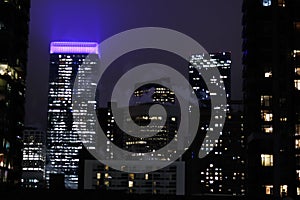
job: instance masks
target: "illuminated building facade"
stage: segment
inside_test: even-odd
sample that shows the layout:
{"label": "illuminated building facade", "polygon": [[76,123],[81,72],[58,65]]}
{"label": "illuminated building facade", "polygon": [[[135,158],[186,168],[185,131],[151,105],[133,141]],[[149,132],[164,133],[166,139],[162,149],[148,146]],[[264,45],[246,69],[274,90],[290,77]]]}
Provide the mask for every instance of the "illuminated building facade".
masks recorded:
{"label": "illuminated building facade", "polygon": [[25,87],[27,59],[28,40],[30,11],[30,1],[28,0],[21,1],[1,0],[0,3],[0,81],[0,188],[6,188],[6,186],[13,187],[19,186],[21,178],[21,174],[22,170],[21,166],[22,160],[22,154],[21,150],[22,146],[22,133],[24,126],[24,115]]}
{"label": "illuminated building facade", "polygon": [[45,188],[45,172],[46,150],[46,135],[44,131],[39,130],[35,128],[26,128],[23,132],[23,152],[22,171],[22,175],[21,184],[23,188]]}
{"label": "illuminated building facade", "polygon": [[[116,123],[111,109],[113,102],[108,103],[107,107],[98,108],[98,114],[99,122],[108,139],[111,141],[107,143],[107,151],[110,153],[107,159],[116,159],[113,151],[111,151],[110,142],[127,151],[133,152],[133,156],[144,156],[144,153],[153,152],[165,146],[173,139],[177,140],[176,136],[179,123],[179,114],[178,109],[175,105],[176,101],[174,92],[163,86],[158,84],[144,84],[136,89],[130,100],[130,107],[117,107],[119,113],[126,113],[125,109],[130,109],[130,116],[123,114],[123,122],[125,123],[129,120],[133,120],[138,126],[143,127],[142,132],[148,134],[158,132],[154,136],[145,138],[135,137],[123,132]],[[81,186],[85,189],[103,189],[113,191],[117,191],[125,193],[140,194],[150,194],[185,195],[185,163],[181,158],[168,166],[153,172],[145,173],[129,173],[115,170],[89,157],[85,157],[85,159],[81,165],[83,169],[81,180]],[[163,105],[168,114],[165,125],[158,125],[162,120],[162,116],[153,116],[149,117],[148,113],[150,106],[157,103]],[[151,121],[153,126],[145,126]],[[163,160],[167,155],[161,155]],[[153,167],[150,162],[149,168]],[[153,158],[149,156],[149,161]]]}
{"label": "illuminated building facade", "polygon": [[[209,53],[210,59],[206,59],[201,55],[192,55],[190,59],[189,74],[189,80],[194,92],[197,96],[199,100],[200,107],[210,107],[210,93],[204,81],[199,74],[197,70],[204,68],[216,67],[219,71],[221,80],[222,80],[225,88],[227,101],[230,101],[231,97],[231,52],[218,52],[214,53]],[[211,79],[211,83],[215,82]]]}
{"label": "illuminated building facade", "polygon": [[[46,171],[46,180],[49,188],[51,174],[62,174],[65,179],[65,187],[71,189],[78,189],[78,184],[79,152],[82,147],[82,143],[79,136],[82,133],[77,132],[78,125],[82,127],[87,125],[85,121],[81,122],[73,123],[73,119],[74,115],[86,114],[88,103],[94,104],[96,102],[82,102],[80,110],[73,110],[72,103],[73,85],[80,65],[84,65],[85,74],[91,74],[93,67],[97,67],[97,63],[99,59],[98,54],[98,44],[91,42],[52,42],[50,49],[50,65],[49,82],[48,105],[47,148]],[[77,92],[80,96],[80,90],[90,91],[90,85],[85,85],[87,76],[80,76],[79,81],[78,79],[79,85],[85,88],[79,88]],[[93,141],[92,133],[85,132],[88,138],[86,142]],[[79,129],[83,132],[85,130]]]}
{"label": "illuminated building facade", "polygon": [[84,173],[84,189],[91,190],[91,189],[115,191],[120,193],[129,194],[137,194],[160,195],[185,195],[185,163],[182,161],[176,161],[168,166],[153,172],[145,173],[128,173],[114,170],[107,166],[102,164],[95,160],[85,160],[85,165],[84,165],[86,169]]}
{"label": "illuminated building facade", "polygon": [[243,18],[242,22],[243,28],[242,34],[243,42],[242,48],[243,52],[243,68],[244,117],[244,130],[247,137],[247,196],[251,199],[279,199],[288,196],[294,199],[299,199],[300,191],[300,148],[299,143],[300,139],[300,95],[299,97],[300,69],[300,2],[296,0],[244,0],[242,9],[243,13]]}
{"label": "illuminated building facade", "polygon": [[[201,117],[198,132],[194,141],[183,157],[187,164],[186,174],[187,180],[187,193],[194,195],[205,194],[209,195],[240,196],[244,196],[246,192],[245,179],[245,139],[243,133],[242,101],[231,101],[231,52],[219,52],[217,53],[210,53],[210,59],[206,59],[201,55],[192,55],[189,68],[189,77],[190,83],[199,101]],[[208,132],[211,110],[217,108],[211,108],[210,96],[219,94],[211,94],[208,89],[203,79],[197,70],[206,67],[215,67],[219,69],[220,77],[223,82],[225,89],[227,101],[227,105],[222,105],[227,112],[225,123],[221,134],[218,140],[202,144],[205,136]],[[198,153],[200,149],[212,150],[207,156],[201,159],[198,158]],[[214,83],[213,78],[210,83]]]}

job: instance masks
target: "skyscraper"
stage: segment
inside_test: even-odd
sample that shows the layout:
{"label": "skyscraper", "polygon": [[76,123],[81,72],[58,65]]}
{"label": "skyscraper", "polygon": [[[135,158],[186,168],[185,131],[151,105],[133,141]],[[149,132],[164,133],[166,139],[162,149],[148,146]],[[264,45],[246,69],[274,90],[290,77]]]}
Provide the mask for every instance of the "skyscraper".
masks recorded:
{"label": "skyscraper", "polygon": [[46,149],[46,145],[45,132],[33,127],[27,127],[23,132],[23,152],[22,171],[22,175],[21,184],[23,188],[45,188],[45,171]]}
{"label": "skyscraper", "polygon": [[[130,129],[128,133],[124,133],[118,126],[113,115],[111,103],[108,103],[107,107],[102,107],[98,109],[99,122],[109,140],[105,150],[109,152],[107,160],[117,160],[111,146],[111,142],[126,151],[132,152],[134,157],[144,157],[146,153],[154,152],[165,146],[173,139],[177,140],[177,131],[180,117],[178,109],[175,105],[176,101],[174,92],[164,86],[157,84],[146,84],[140,83],[141,86],[136,89],[130,100],[130,107],[117,107],[122,116],[122,123],[127,123],[130,119],[143,128],[141,132],[151,134],[149,133],[157,132],[154,136],[148,137],[135,137],[128,134],[135,131]],[[130,173],[113,169],[109,166],[92,159],[89,156],[83,162],[84,173],[83,171],[82,186],[86,189],[103,189],[127,193],[137,194],[170,195],[185,195],[185,163],[180,159],[161,169],[146,173]],[[150,106],[158,103],[163,105],[168,114],[165,124],[161,125],[159,122],[163,120],[163,117],[159,115],[154,115],[150,117],[148,113]],[[147,156],[149,160],[149,169],[153,168],[150,162],[157,159],[163,161],[167,156],[161,155],[159,156]],[[128,108],[130,111],[130,117],[125,113]],[[151,126],[146,126],[150,121],[154,124]],[[171,148],[169,152],[171,156]]]}
{"label": "skyscraper", "polygon": [[27,54],[28,44],[30,0],[18,1],[2,0],[4,1],[0,1],[0,81],[0,186],[15,186],[19,184],[21,176],[21,170],[22,154],[21,150],[22,144],[22,133],[24,125],[24,112],[25,86],[27,62]]}
{"label": "skyscraper", "polygon": [[[52,42],[50,48],[50,65],[49,82],[48,107],[47,147],[46,174],[46,180],[49,187],[51,174],[61,174],[65,179],[65,188],[78,189],[78,184],[79,152],[82,147],[82,143],[77,130],[78,124],[75,124],[73,120],[74,115],[83,113],[85,114],[87,104],[95,102],[83,102],[81,106],[81,110],[73,110],[72,97],[74,84],[80,65],[84,65],[85,74],[91,74],[93,67],[97,67],[98,59],[98,44],[93,42]],[[92,135],[88,135],[91,133],[86,133],[89,137],[88,141],[93,141]],[[89,91],[90,85],[85,85],[85,88],[80,88]],[[80,122],[82,126],[85,126],[87,122]],[[85,80],[78,80],[80,82]]]}
{"label": "skyscraper", "polygon": [[[206,59],[201,55],[192,55],[189,68],[189,81],[199,101],[201,117],[198,132],[194,141],[184,157],[187,164],[187,193],[192,195],[207,194],[212,195],[235,196],[244,196],[246,192],[245,183],[245,169],[244,142],[242,117],[241,101],[231,101],[231,52],[218,52],[216,53],[210,53],[210,58]],[[208,88],[201,75],[197,69],[216,67],[220,74],[220,78],[223,82],[225,88],[227,103],[226,105],[221,105],[222,109],[225,109],[227,116],[219,138],[216,140],[209,140],[209,142],[202,144],[204,139],[209,132],[209,125],[211,118],[211,110],[221,108],[211,107],[211,96],[216,94],[211,93]],[[201,159],[198,158],[198,152],[202,149],[211,150],[207,156]],[[212,77],[211,83],[214,83],[216,77]],[[214,123],[213,127],[219,125]]]}
{"label": "skyscraper", "polygon": [[299,102],[300,78],[299,74],[300,60],[300,15],[299,11],[300,7],[300,2],[296,0],[243,0],[243,17],[242,21],[243,29],[242,33],[243,41],[243,65],[244,121],[244,130],[247,137],[247,187],[249,199],[279,199],[287,195],[295,199],[299,199],[300,191],[299,183],[300,177],[300,154],[299,150],[300,120],[299,116],[300,110]]}

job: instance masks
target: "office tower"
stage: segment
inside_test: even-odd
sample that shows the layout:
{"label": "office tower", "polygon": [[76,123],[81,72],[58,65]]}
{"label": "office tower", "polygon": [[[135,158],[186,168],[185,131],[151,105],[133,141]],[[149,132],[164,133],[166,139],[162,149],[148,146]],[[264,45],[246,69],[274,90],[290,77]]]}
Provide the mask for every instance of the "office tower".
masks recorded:
{"label": "office tower", "polygon": [[[190,60],[189,73],[189,80],[194,92],[199,100],[200,107],[210,107],[210,93],[208,89],[206,84],[197,70],[201,69],[202,70],[206,68],[215,67],[219,70],[221,80],[222,80],[225,88],[227,101],[230,101],[231,97],[231,52],[218,52],[214,53],[209,53],[210,58],[206,59],[203,55],[196,54],[191,56]],[[212,78],[211,83],[214,83],[214,80]]]}
{"label": "office tower", "polygon": [[28,44],[30,0],[18,1],[2,0],[0,3],[0,81],[0,187],[5,188],[5,186],[15,186],[19,185],[21,177],[21,170],[22,154],[21,150],[22,144],[22,133],[24,126],[24,111],[25,89],[26,72],[27,62],[27,54]]}
{"label": "office tower", "polygon": [[[116,123],[111,108],[112,103],[108,103],[107,107],[102,107],[98,109],[99,122],[105,134],[110,141],[107,143],[106,150],[110,153],[106,159],[116,160],[117,159],[111,149],[111,142],[126,151],[132,152],[135,157],[143,157],[145,153],[153,152],[165,146],[174,138],[178,128],[178,112],[174,107],[173,103],[164,105],[168,112],[168,118],[163,126],[158,126],[149,127],[145,126],[150,120],[155,122],[162,120],[161,116],[155,116],[149,117],[147,113],[152,102],[159,103],[167,103],[166,99],[174,99],[168,97],[170,93],[174,96],[170,90],[160,85],[150,84],[138,88],[134,93],[132,98],[132,102],[139,102],[135,105],[128,107],[117,107],[120,114],[125,109],[129,109],[131,116],[123,115],[123,122],[125,123],[131,119],[140,126],[144,126],[142,132],[151,132],[160,130],[157,134],[151,137],[147,138],[134,137],[122,131]],[[185,163],[180,159],[161,169],[145,173],[129,173],[125,171],[120,171],[112,168],[94,159],[83,149],[85,159],[81,165],[82,169],[81,186],[85,189],[91,189],[115,191],[126,194],[130,194],[185,195]],[[149,157],[149,170],[152,166],[151,161],[157,157]],[[153,95],[154,91],[158,91],[157,95]],[[163,154],[161,159],[166,158]],[[163,94],[167,94],[165,97]]]}
{"label": "office tower", "polygon": [[21,184],[23,188],[45,188],[45,172],[46,150],[46,136],[45,132],[36,128],[30,127],[26,127],[23,133],[23,152],[22,171],[22,175]]}
{"label": "office tower", "polygon": [[[245,184],[245,168],[244,145],[243,126],[242,105],[241,101],[235,101],[231,100],[231,52],[219,52],[217,53],[210,53],[210,59],[206,59],[201,55],[192,55],[189,68],[189,77],[190,83],[199,101],[200,111],[201,114],[198,132],[194,141],[184,156],[187,166],[187,193],[193,195],[205,194],[209,195],[228,196],[244,196],[246,191]],[[211,109],[219,109],[211,106],[210,96],[219,94],[211,94],[206,85],[201,75],[197,70],[206,69],[204,68],[215,67],[219,70],[220,77],[223,82],[225,89],[227,101],[227,105],[220,105],[226,112],[227,116],[222,131],[218,140],[211,141],[205,144],[201,144],[208,133],[211,116]],[[201,149],[212,150],[207,156],[201,159],[198,158],[198,153]],[[215,80],[210,79],[212,84]]]}
{"label": "office tower", "polygon": [[244,119],[244,130],[247,137],[247,196],[251,199],[279,199],[288,195],[294,199],[298,199],[300,194],[299,179],[300,181],[300,153],[299,149],[300,121],[299,115],[300,111],[299,96],[300,84],[299,68],[300,70],[300,15],[299,11],[300,7],[300,2],[296,0],[260,0],[262,1],[243,0],[243,15],[242,23],[243,27],[242,35],[243,41],[242,49],[243,51],[243,73]]}
{"label": "office tower", "polygon": [[[82,147],[82,143],[79,134],[85,134],[85,142],[94,142],[93,133],[88,132],[88,127],[89,125],[87,121],[78,122],[74,123],[73,118],[76,115],[87,114],[87,108],[88,104],[94,104],[94,101],[88,102],[81,102],[80,109],[74,110],[72,102],[73,87],[75,79],[79,69],[85,70],[85,76],[80,76],[78,81],[79,85],[77,94],[80,95],[80,91],[84,90],[88,92],[84,93],[92,96],[89,97],[93,97],[96,95],[89,92],[92,86],[86,80],[97,65],[99,60],[98,53],[98,44],[91,42],[52,42],[50,48],[50,65],[49,82],[48,105],[47,149],[46,170],[46,180],[49,188],[49,183],[51,182],[55,183],[55,181],[50,180],[50,177],[57,177],[60,173],[65,179],[65,187],[71,189],[78,189],[78,184],[79,152]],[[79,126],[87,128],[86,132],[82,129],[77,131]],[[79,68],[80,65],[84,65],[84,68]]]}

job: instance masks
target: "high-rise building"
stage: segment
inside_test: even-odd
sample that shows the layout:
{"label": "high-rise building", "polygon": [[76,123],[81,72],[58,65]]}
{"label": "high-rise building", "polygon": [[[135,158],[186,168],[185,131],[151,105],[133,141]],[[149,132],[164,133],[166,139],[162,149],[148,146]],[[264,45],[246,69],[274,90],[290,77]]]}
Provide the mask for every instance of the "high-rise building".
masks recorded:
{"label": "high-rise building", "polygon": [[24,114],[25,86],[27,62],[27,58],[28,42],[30,1],[28,0],[21,1],[1,0],[0,3],[0,81],[0,184],[3,189],[6,186],[14,186],[19,185],[21,178],[21,173],[22,169],[21,165],[22,159],[22,154],[21,150],[22,146],[22,133],[24,126]]}
{"label": "high-rise building", "polygon": [[[112,106],[113,102],[108,103],[107,107],[102,107],[97,110],[100,125],[109,140],[106,149],[109,153],[106,159],[116,160],[117,158],[111,148],[111,143],[121,148],[125,151],[131,152],[134,157],[144,157],[146,153],[155,152],[169,143],[174,139],[177,140],[176,136],[179,123],[179,114],[178,107],[175,106],[176,100],[174,92],[167,88],[159,84],[143,84],[142,82],[132,95],[129,108],[115,106],[122,117],[122,122],[126,123],[130,120],[134,121],[138,126],[143,127],[141,131],[146,134],[157,133],[153,136],[149,137],[135,137],[129,134],[134,131],[130,129],[128,133],[124,133],[117,124],[113,115]],[[135,194],[149,194],[180,195],[185,195],[185,163],[180,159],[161,169],[145,173],[129,173],[125,171],[118,171],[98,161],[91,159],[91,157],[86,157],[81,166],[83,167],[81,187],[85,189],[103,189]],[[159,115],[155,115],[150,117],[148,113],[150,106],[157,103],[162,104],[167,111],[168,115],[165,123],[161,124],[163,117]],[[168,155],[155,156],[149,158],[149,169],[152,169],[151,161],[157,159],[163,161]],[[128,108],[130,111],[130,117],[125,113]],[[152,126],[147,126],[151,120]],[[170,150],[170,155],[173,153]]]}
{"label": "high-rise building", "polygon": [[21,184],[23,188],[45,188],[45,171],[46,149],[46,136],[45,132],[36,128],[31,127],[27,127],[23,132],[23,152],[22,171],[22,175]]}
{"label": "high-rise building", "polygon": [[[237,196],[244,196],[246,192],[245,183],[245,168],[244,145],[243,127],[242,104],[240,101],[231,101],[231,52],[210,53],[209,60],[201,55],[192,55],[189,68],[189,77],[190,83],[199,101],[200,111],[201,114],[198,132],[194,141],[183,157],[186,162],[186,173],[187,193],[193,195],[205,194],[210,195]],[[225,109],[227,116],[219,138],[215,140],[211,140],[204,144],[203,142],[208,132],[212,109],[220,109],[211,106],[211,96],[221,94],[212,94],[209,90],[202,76],[198,71],[212,67],[216,67],[220,74],[220,79],[223,83],[225,88],[227,103],[226,105],[221,105],[222,109]],[[198,153],[201,149],[205,149],[210,152],[207,156],[201,159],[198,157]],[[211,78],[211,83],[215,82],[215,78]],[[219,124],[214,124],[214,126]]]}
{"label": "high-rise building", "polygon": [[[199,74],[198,69],[202,70],[206,68],[215,67],[217,68],[220,74],[220,78],[224,85],[226,93],[226,98],[229,102],[231,98],[231,52],[217,52],[215,53],[209,53],[209,60],[202,55],[198,54],[192,55],[190,59],[189,74],[189,80],[194,92],[199,100],[200,107],[210,107],[210,96],[214,94],[210,93],[204,80]],[[210,82],[213,84],[215,80],[211,78]]]}
{"label": "high-rise building", "polygon": [[[94,142],[93,133],[86,132],[82,129],[78,132],[78,126],[84,127],[88,126],[86,121],[78,122],[75,123],[73,119],[74,115],[86,114],[88,104],[93,104],[96,102],[81,102],[80,110],[74,110],[72,101],[73,87],[79,69],[85,70],[84,74],[88,75],[92,73],[93,68],[97,66],[99,60],[98,51],[98,44],[93,42],[52,42],[50,48],[50,65],[49,82],[48,105],[47,148],[46,171],[46,180],[48,185],[55,182],[50,180],[52,174],[61,174],[65,179],[65,187],[71,189],[78,189],[78,184],[79,152],[82,147],[82,143],[79,134],[85,134],[86,142]],[[85,76],[80,76],[78,82],[79,86],[84,86],[84,88],[78,88],[77,92],[79,96],[81,90],[90,91],[90,85],[84,80]],[[93,98],[95,94],[86,92],[85,94],[93,95]],[[80,65],[84,65],[84,68],[79,68]],[[82,83],[87,85],[79,85]]]}
{"label": "high-rise building", "polygon": [[300,150],[299,142],[300,132],[300,103],[299,95],[300,87],[300,15],[299,11],[300,7],[300,2],[296,0],[244,0],[242,9],[243,13],[242,23],[243,27],[242,35],[243,41],[242,49],[243,53],[243,72],[244,120],[244,131],[247,138],[247,196],[251,199],[278,199],[288,196],[298,200],[300,193]]}

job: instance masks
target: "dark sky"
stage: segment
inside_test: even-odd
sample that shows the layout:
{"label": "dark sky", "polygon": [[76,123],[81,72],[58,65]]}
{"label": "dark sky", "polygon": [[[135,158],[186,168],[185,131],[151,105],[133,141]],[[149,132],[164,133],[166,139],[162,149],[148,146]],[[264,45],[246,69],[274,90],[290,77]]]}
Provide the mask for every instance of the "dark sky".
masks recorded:
{"label": "dark sky", "polygon": [[161,27],[172,29],[179,31],[191,37],[197,41],[209,52],[228,51],[232,51],[232,99],[242,99],[242,80],[241,75],[242,67],[241,58],[242,54],[241,49],[241,33],[242,29],[241,24],[241,0],[132,0],[39,0],[31,0],[31,13],[29,43],[29,56],[27,76],[26,109],[26,114],[25,125],[30,126],[37,126],[43,129],[46,127],[47,119],[47,103],[49,60],[49,45],[51,41],[91,41],[100,42],[118,33],[129,29],[148,26]]}

